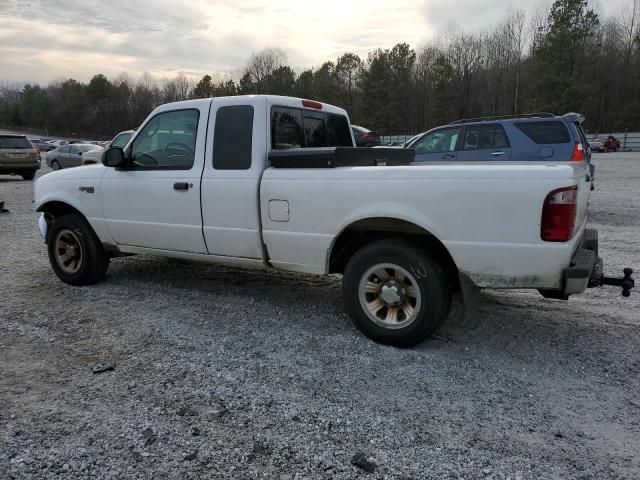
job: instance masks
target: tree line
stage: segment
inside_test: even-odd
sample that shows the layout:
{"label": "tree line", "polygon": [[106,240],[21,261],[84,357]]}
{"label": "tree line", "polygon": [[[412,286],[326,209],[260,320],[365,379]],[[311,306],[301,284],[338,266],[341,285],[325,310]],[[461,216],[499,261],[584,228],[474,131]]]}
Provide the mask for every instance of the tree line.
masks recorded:
{"label": "tree line", "polygon": [[40,128],[63,134],[81,133],[107,136],[139,125],[153,108],[163,103],[185,99],[248,94],[278,94],[314,99],[345,107],[353,122],[385,134],[416,133],[461,118],[540,112],[565,113],[571,111],[583,112],[587,118],[586,128],[592,132],[640,130],[640,0],[633,0],[620,15],[604,18],[585,0],[555,0],[550,6],[537,8],[528,18],[522,11],[512,10],[490,31],[471,33],[450,29],[417,50],[405,43],[370,52],[365,59],[350,52],[317,67],[296,72],[281,49],[266,49],[252,55],[235,78],[217,81],[209,74],[196,81],[182,74],[162,82],[145,72],[136,81],[125,73],[110,79],[98,73],[87,84],[71,79],[51,83],[45,87],[35,84],[17,85],[0,81],[0,124]]}

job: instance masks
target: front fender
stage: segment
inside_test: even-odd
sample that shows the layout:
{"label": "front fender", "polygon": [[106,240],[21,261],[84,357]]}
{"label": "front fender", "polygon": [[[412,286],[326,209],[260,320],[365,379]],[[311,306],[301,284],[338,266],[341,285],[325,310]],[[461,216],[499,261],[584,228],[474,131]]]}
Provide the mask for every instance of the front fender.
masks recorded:
{"label": "front fender", "polygon": [[[73,179],[56,181],[36,182],[34,193],[35,197],[35,209],[39,212],[46,212],[53,215],[76,212],[84,216],[102,243],[115,243],[107,228],[103,215],[99,185],[100,179],[84,179]],[[87,187],[94,187],[92,191]],[[84,169],[90,167],[77,167]]]}

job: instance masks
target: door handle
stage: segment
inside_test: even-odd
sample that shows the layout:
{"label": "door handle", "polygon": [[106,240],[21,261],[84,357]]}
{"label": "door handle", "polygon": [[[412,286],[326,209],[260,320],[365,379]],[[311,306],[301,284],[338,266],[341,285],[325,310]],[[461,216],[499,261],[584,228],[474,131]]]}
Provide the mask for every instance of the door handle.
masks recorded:
{"label": "door handle", "polygon": [[504,156],[505,154],[505,152],[501,152],[499,151],[497,152],[492,152],[491,156]]}
{"label": "door handle", "polygon": [[448,159],[455,158],[455,154],[443,154],[442,158],[444,159]]}
{"label": "door handle", "polygon": [[174,189],[177,190],[188,190],[192,184],[190,185],[189,183],[185,182],[175,182],[173,186]]}

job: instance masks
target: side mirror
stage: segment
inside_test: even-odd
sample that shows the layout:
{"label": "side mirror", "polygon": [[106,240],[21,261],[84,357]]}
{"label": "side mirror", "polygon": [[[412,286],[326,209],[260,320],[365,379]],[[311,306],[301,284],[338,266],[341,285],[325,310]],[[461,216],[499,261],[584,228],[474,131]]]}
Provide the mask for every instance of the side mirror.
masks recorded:
{"label": "side mirror", "polygon": [[103,163],[106,167],[119,168],[123,168],[126,163],[126,158],[123,149],[119,147],[110,147],[105,151],[104,156]]}

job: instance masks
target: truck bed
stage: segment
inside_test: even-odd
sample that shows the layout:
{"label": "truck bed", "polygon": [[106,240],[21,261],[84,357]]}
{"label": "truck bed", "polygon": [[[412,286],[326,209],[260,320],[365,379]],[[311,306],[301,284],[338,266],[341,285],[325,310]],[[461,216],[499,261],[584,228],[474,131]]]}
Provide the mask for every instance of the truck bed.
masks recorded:
{"label": "truck bed", "polygon": [[301,148],[282,150],[272,150],[269,154],[269,160],[272,167],[279,168],[329,168],[353,166],[391,166],[408,165],[415,160],[415,151],[411,149],[379,148],[335,147],[323,147],[321,148]]}

